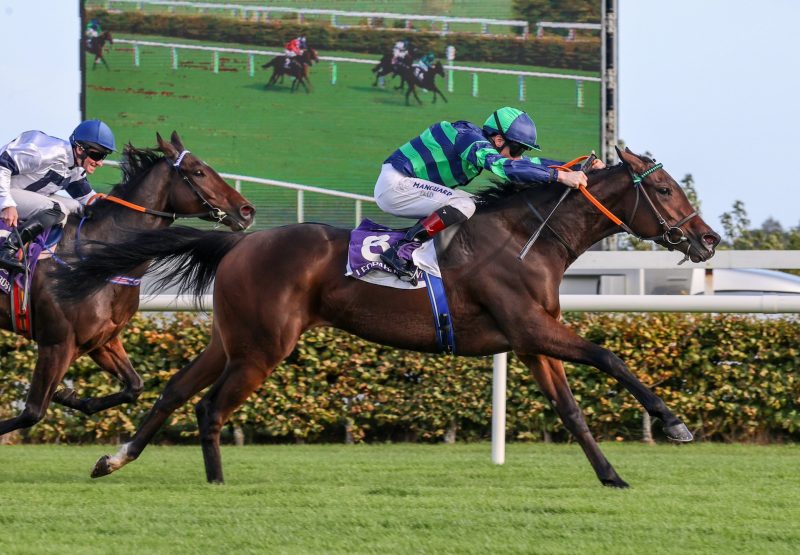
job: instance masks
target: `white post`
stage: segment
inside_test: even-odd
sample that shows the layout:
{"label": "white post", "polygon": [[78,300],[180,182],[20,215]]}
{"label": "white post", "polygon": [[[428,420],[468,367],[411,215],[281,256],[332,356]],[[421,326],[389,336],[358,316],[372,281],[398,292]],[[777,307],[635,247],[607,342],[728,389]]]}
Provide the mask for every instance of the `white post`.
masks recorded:
{"label": "white post", "polygon": [[518,89],[518,97],[519,101],[524,101],[525,99],[525,85],[524,76],[520,74],[519,78]]}
{"label": "white post", "polygon": [[179,66],[177,49],[173,47],[172,50],[172,68],[173,70],[177,70]]}
{"label": "white post", "polygon": [[304,196],[303,191],[298,189],[297,194],[297,223],[304,223]]}
{"label": "white post", "polygon": [[235,190],[240,193],[241,193],[241,180],[237,179],[235,181]]}
{"label": "white post", "polygon": [[576,82],[577,108],[584,108],[584,89],[582,80],[577,80]]}
{"label": "white post", "polygon": [[448,62],[449,69],[448,72],[448,85],[447,83],[448,92],[452,93],[454,89],[454,75],[453,64],[456,54],[456,50],[454,46],[450,45],[446,49],[446,58]]}
{"label": "white post", "polygon": [[355,227],[359,227],[357,226],[361,223],[362,215],[362,204],[363,204],[361,200],[356,200],[355,205]]}
{"label": "white post", "polygon": [[505,460],[506,404],[507,358],[507,353],[500,353],[493,356],[493,395],[492,418],[492,463],[500,465],[504,464]]}

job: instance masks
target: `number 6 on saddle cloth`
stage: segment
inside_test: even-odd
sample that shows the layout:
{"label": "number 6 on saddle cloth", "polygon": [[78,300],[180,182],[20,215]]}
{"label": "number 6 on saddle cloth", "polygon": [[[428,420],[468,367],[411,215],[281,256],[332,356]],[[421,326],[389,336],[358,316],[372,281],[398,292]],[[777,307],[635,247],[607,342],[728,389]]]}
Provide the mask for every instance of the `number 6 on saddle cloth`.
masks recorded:
{"label": "number 6 on saddle cloth", "polygon": [[380,259],[380,255],[405,237],[405,229],[394,230],[365,218],[358,227],[351,232],[349,245],[346,275],[367,282],[394,288],[407,289],[426,288],[431,306],[439,349],[444,352],[455,354],[455,338],[448,304],[436,257],[435,240],[427,241],[412,253],[414,263],[418,268],[418,279],[413,282],[402,281]]}

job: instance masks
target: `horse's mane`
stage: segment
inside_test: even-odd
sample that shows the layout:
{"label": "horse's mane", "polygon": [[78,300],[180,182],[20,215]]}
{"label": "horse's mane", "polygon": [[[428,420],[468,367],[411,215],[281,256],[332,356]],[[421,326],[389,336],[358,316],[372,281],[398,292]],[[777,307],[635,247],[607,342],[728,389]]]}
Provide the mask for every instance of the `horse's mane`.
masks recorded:
{"label": "horse's mane", "polygon": [[116,196],[123,196],[136,186],[139,182],[158,162],[164,158],[163,154],[159,149],[137,148],[129,143],[124,147],[123,154],[123,159],[120,167],[123,174],[122,181],[113,187],[110,194]]}
{"label": "horse's mane", "polygon": [[[513,196],[526,191],[536,190],[545,191],[543,187],[515,182],[492,179],[493,186],[478,191],[473,197],[478,209],[487,209],[498,205]],[[622,163],[616,165],[607,167],[601,170],[595,170],[588,173],[590,184],[606,173],[622,166]]]}

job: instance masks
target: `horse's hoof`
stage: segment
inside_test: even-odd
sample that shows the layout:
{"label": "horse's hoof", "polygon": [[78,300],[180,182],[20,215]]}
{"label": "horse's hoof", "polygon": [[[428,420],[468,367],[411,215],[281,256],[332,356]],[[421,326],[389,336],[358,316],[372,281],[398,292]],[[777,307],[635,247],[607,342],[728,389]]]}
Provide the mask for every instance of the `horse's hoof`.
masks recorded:
{"label": "horse's hoof", "polygon": [[110,474],[114,471],[109,463],[110,457],[109,455],[103,455],[96,463],[91,473],[91,478],[97,478],[105,476]]}
{"label": "horse's hoof", "polygon": [[692,434],[684,423],[681,422],[671,426],[664,426],[663,430],[666,436],[672,441],[684,443],[693,441],[693,436]]}
{"label": "horse's hoof", "polygon": [[601,480],[603,486],[608,487],[620,489],[626,489],[630,487],[628,483],[618,477],[612,479],[605,479]]}

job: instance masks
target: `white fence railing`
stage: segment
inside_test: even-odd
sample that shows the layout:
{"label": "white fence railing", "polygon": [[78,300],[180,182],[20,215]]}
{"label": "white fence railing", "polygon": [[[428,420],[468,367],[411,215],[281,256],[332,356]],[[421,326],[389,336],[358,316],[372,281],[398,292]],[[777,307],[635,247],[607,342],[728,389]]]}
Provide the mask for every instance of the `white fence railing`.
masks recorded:
{"label": "white fence railing", "polygon": [[[362,219],[363,207],[364,202],[375,203],[374,197],[331,189],[277,180],[226,173],[218,174],[225,179],[233,181],[234,188],[241,193],[241,183],[251,183],[295,190],[297,201],[297,222],[302,224],[305,220],[305,196],[306,192],[353,200],[355,205],[355,212],[354,225],[358,226]],[[106,160],[103,164],[111,166],[118,167],[120,162],[112,160]]]}
{"label": "white fence railing", "polygon": [[[602,78],[581,75],[474,67],[470,66],[458,66],[450,64],[444,67],[448,72],[448,92],[454,92],[453,73],[457,71],[472,73],[472,97],[479,97],[479,73],[517,76],[518,97],[521,102],[526,100],[526,78],[548,78],[574,81],[576,86],[576,106],[580,108],[584,107],[584,82],[602,82]],[[141,47],[145,46],[171,49],[171,62],[173,70],[179,69],[179,50],[207,51],[212,54],[212,71],[218,74],[220,70],[220,53],[234,53],[248,56],[248,74],[253,77],[256,71],[255,56],[271,56],[282,55],[284,51],[261,50],[162,42],[124,39],[115,39],[115,43],[130,44],[133,48],[133,63],[138,68],[141,64]],[[320,56],[319,60],[331,62],[330,81],[335,85],[338,77],[337,63],[377,64],[379,59],[337,57],[333,56]]]}
{"label": "white fence railing", "polygon": [[[230,12],[232,16],[256,20],[269,20],[270,14],[281,13],[289,13],[296,14],[298,23],[304,23],[306,16],[328,16],[333,27],[344,27],[353,26],[341,24],[345,18],[365,19],[368,27],[377,26],[378,21],[404,21],[406,30],[413,30],[413,22],[418,21],[434,23],[439,25],[438,33],[445,34],[452,32],[450,26],[455,23],[477,24],[481,26],[481,34],[489,34],[492,26],[503,26],[522,29],[522,38],[527,38],[529,34],[529,25],[528,21],[486,18],[477,18],[364,11],[351,11],[327,9],[262,6],[245,4],[198,2],[163,0],[105,0],[106,9],[112,9],[114,4],[134,4],[139,11],[145,6],[163,6],[174,12],[176,8],[195,9],[202,13],[211,10]],[[560,27],[570,29],[595,29],[579,23],[554,24],[549,22],[540,22],[536,27]],[[597,24],[595,28],[599,29],[601,25]]]}

